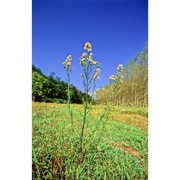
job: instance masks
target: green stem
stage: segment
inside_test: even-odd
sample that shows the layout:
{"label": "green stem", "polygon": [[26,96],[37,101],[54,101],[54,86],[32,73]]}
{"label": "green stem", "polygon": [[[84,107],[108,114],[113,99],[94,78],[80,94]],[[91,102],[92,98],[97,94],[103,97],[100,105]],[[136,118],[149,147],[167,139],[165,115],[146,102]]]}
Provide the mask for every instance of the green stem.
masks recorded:
{"label": "green stem", "polygon": [[70,87],[70,72],[68,67],[67,71],[67,75],[68,79],[67,78],[68,88],[67,92],[68,100],[68,109],[70,117],[72,129],[73,134],[74,132],[74,128],[73,115],[71,107],[71,102]]}
{"label": "green stem", "polygon": [[89,81],[88,83],[89,78],[88,75],[89,64],[88,64],[86,69],[84,73],[85,74],[85,78],[86,82],[85,83],[85,94],[86,94],[85,98],[86,96],[85,100],[84,109],[83,122],[81,130],[80,141],[80,152],[82,152],[83,137],[84,135],[86,121],[87,115],[88,101],[89,83],[88,85]]}

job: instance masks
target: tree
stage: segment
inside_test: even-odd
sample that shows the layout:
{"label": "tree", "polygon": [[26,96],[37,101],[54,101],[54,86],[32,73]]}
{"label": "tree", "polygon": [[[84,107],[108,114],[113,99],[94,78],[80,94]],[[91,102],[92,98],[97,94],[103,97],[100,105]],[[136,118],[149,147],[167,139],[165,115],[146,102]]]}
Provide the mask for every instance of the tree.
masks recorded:
{"label": "tree", "polygon": [[50,89],[47,88],[49,83],[48,79],[46,78],[37,72],[35,71],[33,72],[32,73],[32,96],[34,101],[41,101],[45,100],[46,94],[49,93]]}

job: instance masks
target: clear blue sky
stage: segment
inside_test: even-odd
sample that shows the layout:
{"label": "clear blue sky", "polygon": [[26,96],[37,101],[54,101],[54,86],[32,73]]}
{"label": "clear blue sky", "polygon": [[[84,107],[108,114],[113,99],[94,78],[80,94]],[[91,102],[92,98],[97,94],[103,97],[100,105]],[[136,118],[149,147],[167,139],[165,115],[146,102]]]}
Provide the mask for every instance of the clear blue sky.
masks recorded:
{"label": "clear blue sky", "polygon": [[55,72],[62,80],[66,80],[65,70],[61,64],[68,54],[72,54],[72,62],[74,69],[71,82],[79,89],[83,91],[84,89],[80,78],[81,70],[79,63],[79,58],[83,52],[84,43],[88,41],[92,44],[93,49],[94,59],[100,61],[101,71],[101,78],[97,83],[97,88],[105,86],[108,82],[108,78],[111,74],[115,74],[118,64],[127,65],[128,61],[139,52],[142,51],[148,39],[148,0],[32,0],[32,48],[33,52],[32,57],[32,62],[36,67],[40,68],[45,75],[50,75],[51,72]]}

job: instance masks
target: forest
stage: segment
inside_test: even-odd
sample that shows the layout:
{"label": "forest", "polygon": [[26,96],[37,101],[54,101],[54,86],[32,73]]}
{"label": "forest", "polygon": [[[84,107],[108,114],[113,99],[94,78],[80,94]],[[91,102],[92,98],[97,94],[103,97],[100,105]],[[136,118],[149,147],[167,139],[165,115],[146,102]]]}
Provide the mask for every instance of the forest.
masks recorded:
{"label": "forest", "polygon": [[[32,100],[36,102],[49,102],[62,103],[66,103],[67,101],[67,86],[68,86],[66,82],[62,81],[61,80],[60,78],[56,76],[54,72],[53,72],[48,76],[44,75],[41,70],[33,65],[32,66]],[[84,93],[83,93],[75,87],[76,86],[71,85],[71,102],[74,103],[78,104],[82,104],[82,100],[85,95]]]}
{"label": "forest", "polygon": [[[129,60],[128,65],[124,67],[123,72],[123,80],[117,85],[119,86],[117,89],[116,94],[113,98],[112,101],[114,105],[122,106],[141,107],[147,107],[148,105],[148,43],[146,43],[146,45],[143,51],[139,53],[133,58]],[[106,86],[107,87],[101,88],[96,92],[96,103],[99,104],[104,104],[108,101],[107,97],[109,97],[107,95],[111,93],[113,84],[111,83]]]}

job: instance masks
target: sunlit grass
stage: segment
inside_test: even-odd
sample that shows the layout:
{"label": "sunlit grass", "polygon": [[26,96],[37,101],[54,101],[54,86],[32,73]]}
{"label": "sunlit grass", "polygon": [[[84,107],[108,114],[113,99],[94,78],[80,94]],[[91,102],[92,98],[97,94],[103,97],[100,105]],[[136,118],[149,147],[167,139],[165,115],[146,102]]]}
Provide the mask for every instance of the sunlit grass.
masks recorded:
{"label": "sunlit grass", "polygon": [[99,117],[103,114],[104,106],[92,106],[92,110],[88,117],[88,122],[86,126],[86,130],[84,135],[83,152],[78,152],[79,148],[79,135],[81,132],[82,118],[80,113],[84,108],[80,105],[72,105],[72,109],[74,116],[74,125],[75,133],[72,133],[71,123],[69,118],[67,105],[47,103],[33,103],[33,119],[32,123],[33,129],[32,134],[33,132],[33,156],[32,169],[33,179],[123,179],[132,179],[134,180],[139,179],[143,180],[148,178],[148,150],[147,117],[148,111],[144,108],[129,108],[112,106],[112,110],[109,119],[104,119],[103,121],[99,121]]}

